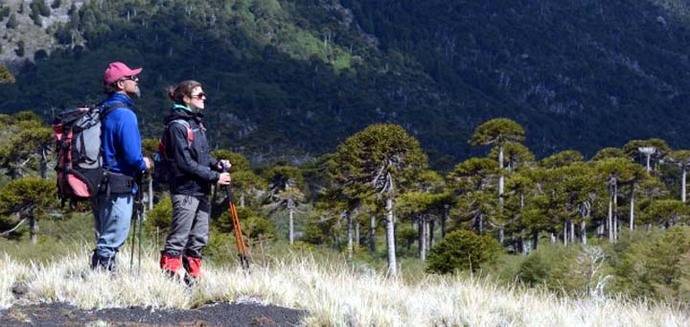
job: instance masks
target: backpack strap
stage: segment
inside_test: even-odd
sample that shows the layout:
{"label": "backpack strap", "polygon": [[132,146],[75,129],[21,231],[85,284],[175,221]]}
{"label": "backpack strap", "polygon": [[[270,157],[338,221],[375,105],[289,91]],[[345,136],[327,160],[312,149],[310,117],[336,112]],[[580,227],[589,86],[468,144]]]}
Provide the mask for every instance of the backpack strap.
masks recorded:
{"label": "backpack strap", "polygon": [[187,141],[189,146],[191,146],[194,140],[194,134],[190,124],[187,120],[181,119],[175,119],[167,123],[167,128],[169,128],[172,124],[176,123],[181,125],[185,127],[187,136]]}

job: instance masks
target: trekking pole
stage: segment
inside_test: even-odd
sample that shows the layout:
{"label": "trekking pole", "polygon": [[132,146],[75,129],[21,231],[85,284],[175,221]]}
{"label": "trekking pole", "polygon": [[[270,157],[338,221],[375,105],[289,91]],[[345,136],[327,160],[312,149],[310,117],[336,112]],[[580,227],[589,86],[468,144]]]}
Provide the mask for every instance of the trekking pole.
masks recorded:
{"label": "trekking pole", "polygon": [[[241,266],[244,270],[249,271],[249,264],[250,254],[248,245],[245,242],[243,235],[239,218],[236,207],[233,201],[233,196],[231,186],[227,185],[225,188],[226,194],[228,201],[228,211],[233,227],[233,231],[236,245]],[[222,167],[224,171],[227,171],[226,167]]]}
{"label": "trekking pole", "polygon": [[137,179],[137,191],[135,195],[133,218],[135,220],[132,226],[131,256],[130,257],[130,272],[131,274],[134,270],[135,247],[137,247],[137,275],[139,275],[141,268],[142,237],[142,220],[143,203],[142,176],[140,175]]}
{"label": "trekking pole", "polygon": [[245,242],[242,231],[240,221],[238,216],[236,207],[232,200],[232,194],[230,186],[226,186],[226,191],[228,199],[228,210],[233,226],[233,228],[238,254],[242,268],[249,271],[249,257],[250,257],[248,245]]}

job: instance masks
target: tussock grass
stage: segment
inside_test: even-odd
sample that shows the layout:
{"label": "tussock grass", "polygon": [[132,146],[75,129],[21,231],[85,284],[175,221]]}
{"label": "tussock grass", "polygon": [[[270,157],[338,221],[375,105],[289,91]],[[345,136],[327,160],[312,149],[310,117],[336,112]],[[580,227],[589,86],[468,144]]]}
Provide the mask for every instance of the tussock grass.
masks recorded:
{"label": "tussock grass", "polygon": [[[248,301],[304,309],[309,312],[303,322],[307,325],[363,326],[457,326],[461,325],[478,326],[683,326],[690,324],[689,313],[666,306],[612,299],[600,300],[564,298],[540,291],[503,288],[485,280],[462,277],[429,276],[413,282],[389,278],[373,270],[362,271],[341,261],[319,262],[312,258],[293,255],[271,260],[253,266],[250,275],[235,266],[206,265],[204,278],[196,287],[189,289],[177,281],[166,278],[157,269],[157,252],[150,251],[144,256],[140,275],[132,274],[128,268],[128,252],[121,253],[119,270],[115,276],[88,270],[87,264],[90,253],[83,250],[46,263],[21,263],[6,254],[0,257],[0,307],[4,308],[20,302],[67,302],[85,309],[113,307],[146,306],[152,309],[169,308],[190,308],[214,301],[244,302]],[[29,292],[21,299],[15,299],[10,288],[17,282],[25,283]]]}

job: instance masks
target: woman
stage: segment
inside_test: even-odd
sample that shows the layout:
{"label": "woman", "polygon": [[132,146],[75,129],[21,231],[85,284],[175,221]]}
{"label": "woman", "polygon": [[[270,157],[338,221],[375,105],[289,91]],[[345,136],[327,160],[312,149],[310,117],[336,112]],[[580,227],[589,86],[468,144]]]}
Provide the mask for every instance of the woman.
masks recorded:
{"label": "woman", "polygon": [[201,277],[202,250],[208,242],[210,205],[209,196],[212,184],[226,185],[230,183],[230,175],[222,168],[230,166],[226,160],[218,161],[210,155],[205,126],[202,121],[206,97],[201,84],[192,80],[180,82],[177,86],[169,88],[168,94],[173,103],[170,114],[165,118],[166,127],[162,140],[164,155],[170,167],[170,187],[173,209],[173,218],[170,232],[166,239],[165,247],[161,254],[160,266],[162,270],[172,276],[183,274],[180,268],[184,268],[184,279],[188,284],[193,283]]}

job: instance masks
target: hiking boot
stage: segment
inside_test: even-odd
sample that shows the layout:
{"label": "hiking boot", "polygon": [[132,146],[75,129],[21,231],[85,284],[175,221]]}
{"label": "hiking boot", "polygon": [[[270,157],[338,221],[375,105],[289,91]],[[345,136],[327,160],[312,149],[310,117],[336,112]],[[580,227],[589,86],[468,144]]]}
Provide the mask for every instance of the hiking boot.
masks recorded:
{"label": "hiking boot", "polygon": [[116,267],[115,261],[115,256],[110,257],[106,257],[100,256],[94,251],[91,260],[91,270],[101,270],[109,272],[113,272]]}
{"label": "hiking boot", "polygon": [[184,268],[188,276],[196,280],[201,277],[201,271],[202,261],[201,257],[197,257],[186,255],[182,259]]}
{"label": "hiking boot", "polygon": [[174,277],[178,276],[182,267],[182,260],[180,256],[174,256],[164,252],[161,252],[160,267],[163,271],[165,273],[170,277]]}

